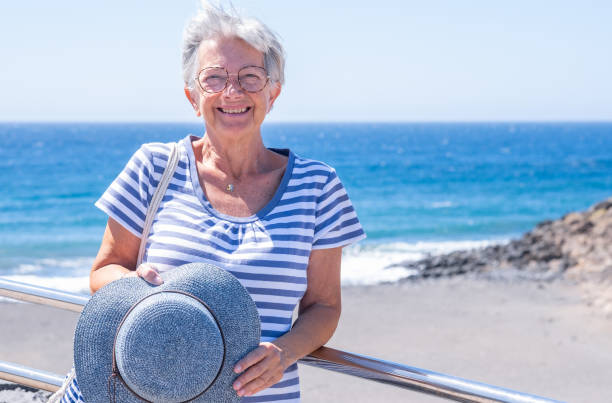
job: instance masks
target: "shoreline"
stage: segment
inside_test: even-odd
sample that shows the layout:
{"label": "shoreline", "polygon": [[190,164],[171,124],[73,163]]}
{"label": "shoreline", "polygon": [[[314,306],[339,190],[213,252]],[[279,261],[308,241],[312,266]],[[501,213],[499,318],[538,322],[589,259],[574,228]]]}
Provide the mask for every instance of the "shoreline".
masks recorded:
{"label": "shoreline", "polygon": [[[608,389],[607,371],[612,360],[612,320],[585,304],[578,287],[566,281],[543,282],[474,278],[468,276],[369,286],[343,286],[343,313],[336,333],[327,345],[335,348],[523,392],[565,401],[580,402],[600,401]],[[79,314],[37,305],[0,302],[0,320],[6,330],[0,336],[0,356],[3,360],[33,367],[63,375],[69,370],[72,359],[72,334]],[[302,365],[300,369],[303,402],[334,401],[366,402],[375,401],[397,402],[402,401],[428,402],[445,401],[439,398]],[[36,402],[33,392],[4,390],[0,383],[0,402]]]}

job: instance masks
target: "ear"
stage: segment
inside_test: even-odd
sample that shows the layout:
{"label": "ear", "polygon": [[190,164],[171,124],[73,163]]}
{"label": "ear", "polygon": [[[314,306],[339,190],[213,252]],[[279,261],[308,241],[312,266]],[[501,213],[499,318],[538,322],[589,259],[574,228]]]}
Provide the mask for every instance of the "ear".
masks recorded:
{"label": "ear", "polygon": [[188,100],[194,109],[197,117],[201,116],[201,112],[198,105],[199,95],[196,91],[192,92],[190,88],[186,85],[184,89],[185,94]]}
{"label": "ear", "polygon": [[281,89],[282,87],[280,83],[275,83],[271,85],[269,96],[271,96],[270,97],[268,101],[268,107],[267,112],[269,113],[271,110],[273,106],[275,101],[281,93]]}

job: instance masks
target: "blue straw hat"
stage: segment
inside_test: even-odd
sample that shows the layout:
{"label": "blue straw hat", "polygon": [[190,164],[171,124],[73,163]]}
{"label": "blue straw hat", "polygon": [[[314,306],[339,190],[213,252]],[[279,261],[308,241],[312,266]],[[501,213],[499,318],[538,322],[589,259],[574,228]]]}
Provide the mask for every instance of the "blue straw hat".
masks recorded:
{"label": "blue straw hat", "polygon": [[140,278],[128,278],[110,283],[94,294],[83,310],[75,330],[74,359],[77,382],[86,402],[182,402],[231,402],[240,400],[231,386],[237,375],[233,371],[234,364],[259,345],[260,335],[260,320],[255,304],[246,290],[235,277],[223,269],[207,264],[186,264],[163,274],[164,284],[155,287]]}

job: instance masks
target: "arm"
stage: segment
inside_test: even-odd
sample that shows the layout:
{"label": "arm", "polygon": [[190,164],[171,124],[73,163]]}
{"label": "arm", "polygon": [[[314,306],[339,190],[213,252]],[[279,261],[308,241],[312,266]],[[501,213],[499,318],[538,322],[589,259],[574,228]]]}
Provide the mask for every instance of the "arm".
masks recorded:
{"label": "arm", "polygon": [[90,287],[92,294],[105,285],[124,276],[139,276],[151,283],[157,285],[161,284],[162,280],[154,269],[149,265],[141,265],[136,272],[136,266],[140,243],[140,239],[129,231],[116,221],[109,217],[100,248],[92,266],[90,274]]}
{"label": "arm", "polygon": [[305,356],[324,344],[331,338],[337,326],[341,311],[340,267],[341,259],[341,247],[331,249],[313,250],[310,256],[308,267],[307,289],[300,303],[298,318],[289,332],[270,343],[261,343],[259,347],[240,360],[235,367],[235,373],[243,372],[234,383],[234,388],[240,396],[249,396],[277,383],[282,377],[284,370],[299,359]]}

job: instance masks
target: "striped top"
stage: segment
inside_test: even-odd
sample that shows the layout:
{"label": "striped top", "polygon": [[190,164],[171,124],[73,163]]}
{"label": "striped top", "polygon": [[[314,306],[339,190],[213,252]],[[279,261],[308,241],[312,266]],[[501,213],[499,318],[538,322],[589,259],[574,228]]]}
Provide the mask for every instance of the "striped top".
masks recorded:
{"label": "striped top", "polygon": [[[163,272],[186,263],[197,262],[216,263],[237,277],[256,303],[262,326],[261,341],[272,341],[291,329],[293,311],[305,292],[307,284],[307,267],[311,250],[344,246],[366,237],[343,185],[332,167],[314,160],[301,158],[288,150],[273,150],[288,157],[287,167],[276,192],[270,202],[254,215],[249,217],[232,217],[216,211],[206,197],[199,182],[190,135],[179,142],[179,162],[152,225],[143,261],[150,263]],[[171,144],[151,143],[142,146],[132,157],[124,169],[96,203],[96,206],[137,236],[141,236],[147,208],[167,163]],[[286,369],[283,379],[274,386],[242,400],[249,402],[299,401],[300,392],[297,364]]]}

